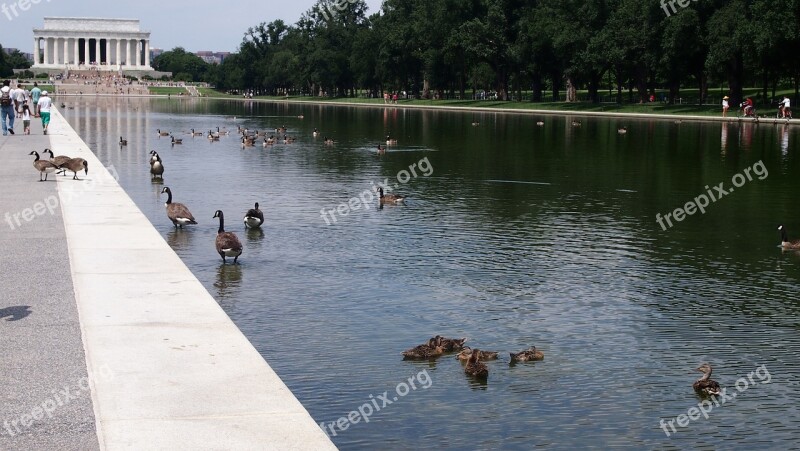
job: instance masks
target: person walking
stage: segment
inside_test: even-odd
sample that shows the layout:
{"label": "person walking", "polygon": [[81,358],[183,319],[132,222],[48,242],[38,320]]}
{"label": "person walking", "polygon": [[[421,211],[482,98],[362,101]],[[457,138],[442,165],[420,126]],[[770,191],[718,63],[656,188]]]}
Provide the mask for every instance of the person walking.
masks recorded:
{"label": "person walking", "polygon": [[0,87],[0,122],[2,122],[2,128],[3,136],[7,136],[9,133],[14,134],[14,130],[13,130],[15,118],[15,113],[13,101],[11,95],[10,80],[4,80],[2,89]]}
{"label": "person walking", "polygon": [[22,118],[22,106],[24,105],[26,98],[26,92],[22,84],[18,84],[15,94],[15,105],[17,114],[17,118]]}
{"label": "person walking", "polygon": [[48,92],[43,90],[37,106],[38,111],[42,121],[43,129],[43,133],[47,136],[48,127],[50,120],[50,112],[52,105],[52,100],[48,96]]}
{"label": "person walking", "polygon": [[726,117],[729,107],[729,98],[728,96],[724,96],[722,101],[722,105],[723,111],[722,117]]}
{"label": "person walking", "polygon": [[788,96],[784,96],[782,101],[780,103],[781,108],[782,118],[791,118],[791,102]]}
{"label": "person walking", "polygon": [[40,88],[38,86],[38,82],[34,82],[34,86],[30,93],[31,99],[31,103],[29,104],[33,106],[34,114],[34,116],[38,118],[38,114],[36,110],[36,105],[37,105],[42,92]]}

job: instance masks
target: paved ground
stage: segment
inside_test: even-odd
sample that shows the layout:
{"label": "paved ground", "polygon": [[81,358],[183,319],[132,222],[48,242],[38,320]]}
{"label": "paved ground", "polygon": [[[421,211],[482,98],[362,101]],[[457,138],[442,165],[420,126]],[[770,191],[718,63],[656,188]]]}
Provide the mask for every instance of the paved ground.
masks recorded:
{"label": "paved ground", "polygon": [[0,395],[0,450],[37,450],[41,449],[84,450],[99,449],[91,397],[87,381],[87,369],[71,275],[64,225],[60,208],[38,215],[33,211],[23,213],[28,207],[32,210],[40,203],[39,214],[47,201],[53,206],[58,198],[55,181],[38,183],[38,174],[32,165],[33,157],[28,155],[31,150],[41,151],[49,145],[49,136],[43,136],[40,121],[33,120],[31,136],[22,136],[22,121],[18,119],[15,124],[16,135],[0,136],[0,244],[3,250],[0,278]]}

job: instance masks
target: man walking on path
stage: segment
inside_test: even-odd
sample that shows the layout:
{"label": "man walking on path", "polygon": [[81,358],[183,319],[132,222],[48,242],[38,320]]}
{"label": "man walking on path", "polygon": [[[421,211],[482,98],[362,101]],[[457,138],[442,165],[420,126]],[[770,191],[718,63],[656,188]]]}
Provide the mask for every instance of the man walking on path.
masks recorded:
{"label": "man walking on path", "polygon": [[0,87],[0,120],[2,123],[2,128],[3,136],[8,135],[9,131],[13,136],[14,130],[13,131],[15,116],[14,103],[11,96],[10,80],[5,80],[1,89]]}
{"label": "man walking on path", "polygon": [[50,112],[52,104],[52,100],[48,96],[48,91],[43,91],[39,100],[37,104],[37,108],[42,119],[43,131],[44,135],[47,135],[47,130],[50,120]]}
{"label": "man walking on path", "polygon": [[32,105],[35,116],[35,117],[39,117],[36,106],[37,105],[42,91],[41,90],[38,86],[38,85],[37,81],[36,83],[35,81],[33,89],[31,91],[31,101],[32,99],[31,105]]}

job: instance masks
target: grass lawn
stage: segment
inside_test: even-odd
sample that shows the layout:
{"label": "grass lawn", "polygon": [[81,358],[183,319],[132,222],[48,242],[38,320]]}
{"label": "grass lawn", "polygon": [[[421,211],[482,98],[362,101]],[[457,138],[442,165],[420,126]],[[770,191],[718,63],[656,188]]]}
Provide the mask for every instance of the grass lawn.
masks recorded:
{"label": "grass lawn", "polygon": [[148,87],[149,93],[155,95],[179,95],[183,92],[183,95],[189,95],[189,92],[185,88],[181,87]]}
{"label": "grass lawn", "polygon": [[[50,93],[54,92],[54,86],[49,84],[46,84],[38,83],[38,87],[43,91],[47,91]],[[24,88],[28,90],[34,89],[33,88],[33,83],[28,84],[26,83],[22,83]]]}

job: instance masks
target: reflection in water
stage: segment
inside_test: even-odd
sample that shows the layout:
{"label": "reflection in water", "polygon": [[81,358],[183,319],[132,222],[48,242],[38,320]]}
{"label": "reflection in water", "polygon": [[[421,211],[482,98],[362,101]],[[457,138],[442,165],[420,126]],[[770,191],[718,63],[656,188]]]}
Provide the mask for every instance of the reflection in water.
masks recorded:
{"label": "reflection in water", "polygon": [[167,233],[167,242],[174,251],[178,253],[182,250],[190,249],[192,244],[193,231],[174,227]]}
{"label": "reflection in water", "polygon": [[781,151],[784,156],[788,155],[789,139],[789,128],[787,123],[782,126],[781,147]]}
{"label": "reflection in water", "polygon": [[721,141],[721,150],[723,154],[725,154],[727,150],[728,142],[728,122],[722,122]]}
{"label": "reflection in water", "polygon": [[265,235],[263,228],[259,227],[260,228],[248,228],[246,231],[246,237],[248,244],[259,245]]}
{"label": "reflection in water", "polygon": [[216,279],[214,286],[217,290],[216,296],[219,302],[220,301],[230,298],[235,298],[239,293],[241,287],[242,277],[242,266],[238,264],[234,265],[221,263],[217,270]]}

